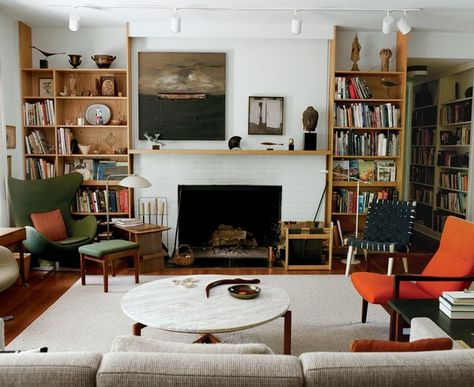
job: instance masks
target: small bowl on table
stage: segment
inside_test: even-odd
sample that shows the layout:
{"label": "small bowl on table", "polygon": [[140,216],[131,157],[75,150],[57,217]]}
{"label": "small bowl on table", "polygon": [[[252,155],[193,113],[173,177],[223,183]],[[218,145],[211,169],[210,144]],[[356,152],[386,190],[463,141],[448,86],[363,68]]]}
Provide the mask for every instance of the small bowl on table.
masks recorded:
{"label": "small bowl on table", "polygon": [[91,57],[99,68],[109,68],[112,63],[116,58],[116,56],[100,54],[95,54],[97,55],[91,56]]}
{"label": "small bowl on table", "polygon": [[235,285],[228,288],[228,290],[229,294],[234,297],[240,299],[251,299],[255,298],[259,296],[261,290],[258,286],[254,285]]}

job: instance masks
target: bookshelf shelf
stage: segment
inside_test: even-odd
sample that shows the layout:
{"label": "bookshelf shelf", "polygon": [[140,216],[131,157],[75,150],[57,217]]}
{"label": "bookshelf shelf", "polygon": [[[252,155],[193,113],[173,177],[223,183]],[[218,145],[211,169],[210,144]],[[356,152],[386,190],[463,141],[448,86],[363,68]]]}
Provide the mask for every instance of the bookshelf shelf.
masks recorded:
{"label": "bookshelf shelf", "polygon": [[453,126],[466,125],[470,125],[471,123],[471,121],[461,121],[459,122],[442,123],[440,123],[440,126]]}
{"label": "bookshelf shelf", "polygon": [[441,207],[436,207],[437,210],[448,212],[462,217],[465,217],[466,215],[467,214],[463,213],[448,209]]}
{"label": "bookshelf shelf", "polygon": [[427,187],[434,188],[434,185],[432,185],[424,183],[414,181],[410,181],[410,184],[413,184]]}
{"label": "bookshelf shelf", "polygon": [[[362,204],[366,208],[371,200],[398,198],[402,190],[402,185],[405,121],[405,107],[407,40],[406,36],[397,33],[395,68],[391,71],[358,71],[340,70],[337,62],[344,61],[336,55],[337,39],[342,36],[336,28],[334,39],[330,41],[330,75],[333,86],[329,88],[329,112],[333,112],[328,119],[328,144],[332,153],[328,163],[328,169],[334,173],[329,177],[326,210],[326,220],[336,223],[340,222],[345,233],[355,232],[355,203]],[[374,180],[368,183],[360,182],[360,197],[356,198],[357,181],[341,181],[333,176],[341,171],[351,177],[368,176],[372,175]],[[381,78],[392,80],[397,85],[387,88],[380,82]],[[363,229],[366,216],[360,213],[359,230]],[[357,153],[370,154],[365,156]]]}
{"label": "bookshelf shelf", "polygon": [[[119,69],[113,68],[104,69],[94,68],[52,68],[44,69],[32,67],[32,39],[31,28],[19,21],[21,92],[21,109],[23,116],[23,142],[26,149],[24,159],[25,178],[30,180],[46,178],[80,170],[85,179],[89,176],[95,180],[84,180],[74,204],[79,210],[79,195],[90,195],[90,211],[82,211],[88,206],[81,206],[81,211],[73,212],[76,216],[105,214],[105,200],[104,195],[105,181],[101,174],[124,173],[131,173],[131,156],[127,153],[131,143],[130,132],[130,80],[128,68]],[[109,185],[122,194],[120,207],[123,211],[113,213],[118,216],[129,216],[133,211],[132,191],[122,186],[118,191],[115,182],[109,180]],[[85,114],[89,107],[96,115],[92,105],[99,107],[106,105],[97,115],[120,125],[89,125]],[[90,154],[76,154],[77,144],[90,145]],[[130,58],[131,46],[131,39],[127,38],[123,57]],[[101,203],[92,208],[93,200],[98,200],[101,191]],[[47,87],[41,88],[41,79],[48,79]],[[106,81],[109,87],[102,87]],[[93,199],[93,192],[98,196]],[[47,125],[36,125],[41,122]]]}
{"label": "bookshelf shelf", "polygon": [[440,186],[439,188],[440,190],[444,190],[449,191],[462,193],[467,194],[468,192],[469,191],[460,190],[446,187]]}

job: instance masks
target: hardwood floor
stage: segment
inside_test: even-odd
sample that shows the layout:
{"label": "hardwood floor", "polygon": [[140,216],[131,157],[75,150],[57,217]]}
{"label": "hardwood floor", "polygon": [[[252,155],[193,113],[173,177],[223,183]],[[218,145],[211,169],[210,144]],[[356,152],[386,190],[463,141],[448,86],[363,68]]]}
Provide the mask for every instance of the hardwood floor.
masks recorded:
{"label": "hardwood floor", "polygon": [[[29,287],[25,288],[17,284],[0,293],[0,316],[13,315],[14,319],[5,323],[5,342],[8,344],[60,297],[76,282],[80,279],[80,272],[56,272],[43,279],[45,272],[41,271],[30,271]],[[257,267],[205,268],[166,268],[150,274],[163,275],[195,275],[202,274],[245,275],[263,275],[267,274],[276,275],[313,275],[344,274],[345,266],[339,259],[333,259],[333,270],[329,271],[316,270],[310,271],[286,271],[280,266],[271,268]],[[386,271],[387,263],[386,259],[371,259],[370,267],[371,271],[382,273]],[[428,260],[422,258],[410,260],[410,272],[415,273],[420,272]],[[133,275],[133,269],[125,267],[126,263],[118,266],[118,275]],[[89,274],[100,274],[99,266],[90,261],[87,268]],[[358,265],[353,265],[352,272],[365,270],[365,262]],[[394,267],[394,272],[402,272],[401,263],[397,263]]]}

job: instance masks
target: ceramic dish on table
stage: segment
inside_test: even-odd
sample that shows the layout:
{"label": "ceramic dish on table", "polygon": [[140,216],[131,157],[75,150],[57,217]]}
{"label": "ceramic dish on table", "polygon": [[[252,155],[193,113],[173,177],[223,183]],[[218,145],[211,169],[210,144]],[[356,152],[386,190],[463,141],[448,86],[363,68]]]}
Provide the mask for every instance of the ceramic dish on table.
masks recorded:
{"label": "ceramic dish on table", "polygon": [[228,288],[228,290],[229,294],[236,298],[241,299],[250,299],[258,297],[260,293],[260,289],[258,286],[252,285],[235,285]]}
{"label": "ceramic dish on table", "polygon": [[[106,105],[102,104],[93,104],[88,106],[85,112],[85,118],[87,122],[91,125],[106,125],[109,121],[111,117],[111,112],[110,108]],[[100,122],[100,117],[102,117],[102,122]],[[99,116],[99,119],[96,118]]]}

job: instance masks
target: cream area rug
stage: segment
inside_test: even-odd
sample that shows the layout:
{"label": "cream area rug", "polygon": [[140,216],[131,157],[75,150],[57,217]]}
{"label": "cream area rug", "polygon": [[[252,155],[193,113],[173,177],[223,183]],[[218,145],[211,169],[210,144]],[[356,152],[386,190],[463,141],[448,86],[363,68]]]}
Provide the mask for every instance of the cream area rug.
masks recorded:
{"label": "cream area rug", "polygon": [[[361,298],[354,289],[349,278],[342,275],[261,275],[269,284],[283,288],[289,295],[292,314],[292,354],[296,355],[310,351],[347,351],[352,340],[361,338],[388,339],[389,315],[379,305],[370,305],[366,324],[360,323],[361,307]],[[109,279],[109,294],[103,293],[102,276],[87,276],[87,286],[80,286],[80,279],[55,303],[8,345],[7,349],[25,349],[46,346],[52,351],[92,351],[107,352],[115,336],[131,334],[132,321],[122,313],[120,304],[121,299],[126,292],[136,286],[132,276],[119,276]],[[283,354],[283,319],[279,318],[271,322],[252,329],[218,335],[225,343],[265,343],[276,353]],[[193,334],[174,333],[151,328],[144,328],[141,336],[170,341],[191,343],[198,337]],[[163,278],[159,276],[140,276],[140,282],[144,283]]]}

